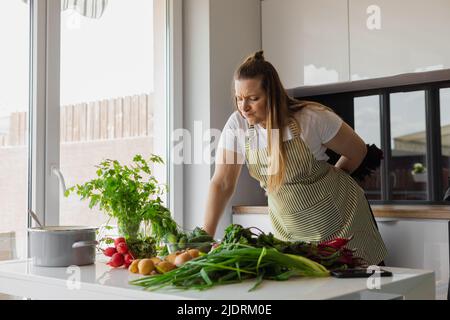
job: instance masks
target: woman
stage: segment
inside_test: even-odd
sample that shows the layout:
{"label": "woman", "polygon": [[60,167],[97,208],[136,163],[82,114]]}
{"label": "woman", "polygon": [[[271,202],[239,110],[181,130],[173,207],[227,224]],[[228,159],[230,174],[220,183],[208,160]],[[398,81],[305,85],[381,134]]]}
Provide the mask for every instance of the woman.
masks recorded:
{"label": "woman", "polygon": [[[234,192],[244,159],[252,177],[258,180],[268,196],[269,216],[276,237],[288,241],[304,241],[319,242],[338,237],[353,237],[347,247],[356,249],[356,255],[362,257],[371,265],[381,264],[387,253],[386,249],[363,191],[350,175],[354,171],[359,167],[368,152],[364,142],[347,124],[328,108],[317,103],[295,100],[286,94],[275,68],[265,60],[261,50],[251,56],[236,70],[234,78],[237,111],[231,115],[222,134],[217,152],[215,172],[210,184],[204,223],[204,228],[209,234],[214,235],[219,220],[227,203]],[[342,156],[334,167],[327,162],[328,158],[324,151],[328,148]]]}

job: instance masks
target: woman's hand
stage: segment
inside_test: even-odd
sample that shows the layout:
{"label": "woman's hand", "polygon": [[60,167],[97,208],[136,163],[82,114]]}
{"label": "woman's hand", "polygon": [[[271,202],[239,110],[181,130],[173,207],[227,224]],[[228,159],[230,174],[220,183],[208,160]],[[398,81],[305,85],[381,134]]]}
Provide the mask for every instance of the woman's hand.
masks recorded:
{"label": "woman's hand", "polygon": [[344,122],[335,137],[325,144],[324,145],[338,154],[342,156],[337,162],[335,166],[345,171],[350,174],[359,167],[367,153],[367,148],[365,143],[355,132],[349,125]]}

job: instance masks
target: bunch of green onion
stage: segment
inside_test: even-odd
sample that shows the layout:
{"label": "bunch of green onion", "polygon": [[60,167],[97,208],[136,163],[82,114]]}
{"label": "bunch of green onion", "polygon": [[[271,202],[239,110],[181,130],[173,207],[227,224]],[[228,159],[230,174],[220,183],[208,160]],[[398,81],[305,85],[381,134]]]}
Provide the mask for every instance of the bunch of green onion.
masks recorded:
{"label": "bunch of green onion", "polygon": [[307,258],[300,256],[282,253],[275,249],[271,248],[257,248],[240,244],[231,246],[221,246],[209,253],[187,262],[180,267],[166,273],[141,278],[131,281],[130,284],[141,286],[148,290],[155,290],[170,286],[180,289],[194,289],[201,290],[209,288],[215,285],[221,285],[241,282],[246,279],[256,279],[256,283],[249,291],[254,290],[264,279],[281,281],[286,280],[294,276],[319,277],[329,276],[329,271],[322,265]]}

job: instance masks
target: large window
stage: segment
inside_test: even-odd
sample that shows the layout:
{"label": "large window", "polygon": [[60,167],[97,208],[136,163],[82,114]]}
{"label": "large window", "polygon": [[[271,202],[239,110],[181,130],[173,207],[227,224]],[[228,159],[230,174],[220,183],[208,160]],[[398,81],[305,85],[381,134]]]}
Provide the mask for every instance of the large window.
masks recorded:
{"label": "large window", "polygon": [[[101,15],[91,16],[87,12],[72,10],[62,11],[61,24],[61,105],[60,167],[68,185],[81,184],[95,177],[96,165],[106,158],[118,160],[122,163],[129,164],[136,153],[147,157],[156,152],[154,141],[165,141],[165,130],[155,130],[155,117],[160,125],[165,123],[166,107],[164,86],[158,85],[165,83],[164,60],[164,44],[155,45],[155,41],[164,42],[165,29],[164,20],[154,16],[165,13],[164,1],[140,0],[109,0]],[[107,222],[106,217],[97,210],[89,210],[87,202],[81,202],[76,194],[66,198],[60,195],[60,225],[97,225]]]}
{"label": "large window", "polygon": [[28,154],[27,150],[28,138],[29,69],[30,17],[30,10],[28,5],[16,0],[1,0],[0,5],[0,40],[3,46],[0,55],[0,171],[0,260],[4,260],[16,258],[22,258],[26,256],[25,247],[27,220],[27,202]]}
{"label": "large window", "polygon": [[[0,60],[0,260],[27,257],[27,228],[32,225],[27,209],[32,207],[46,225],[80,225],[99,226],[108,220],[99,211],[91,209],[75,195],[65,198],[61,189],[63,179],[67,187],[86,182],[95,176],[95,165],[107,158],[129,163],[137,153],[145,157],[158,153],[169,164],[168,127],[168,85],[169,40],[169,0],[90,0],[68,1],[40,0],[0,0],[0,39],[2,43]],[[153,170],[161,183],[168,183],[168,166],[161,166]]]}

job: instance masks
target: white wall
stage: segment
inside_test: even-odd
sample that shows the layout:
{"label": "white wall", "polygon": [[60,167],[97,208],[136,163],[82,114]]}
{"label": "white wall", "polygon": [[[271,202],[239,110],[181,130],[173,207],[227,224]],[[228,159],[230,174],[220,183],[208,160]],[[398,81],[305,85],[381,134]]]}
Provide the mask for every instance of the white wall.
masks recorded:
{"label": "white wall", "polygon": [[[234,71],[244,58],[254,52],[261,49],[261,4],[259,0],[183,0],[183,25],[184,103],[183,107],[184,117],[184,128],[193,133],[195,125],[194,121],[201,121],[203,130],[213,128],[221,130],[234,109],[232,101],[232,79]],[[189,229],[198,226],[202,226],[210,178],[214,171],[214,166],[207,164],[185,164],[184,169],[184,226]],[[235,204],[266,204],[265,196],[258,183],[249,177],[247,171],[243,169],[236,194],[230,202],[218,227],[216,237],[222,237],[224,227],[231,223],[231,206]],[[193,142],[198,146],[200,142]]]}

